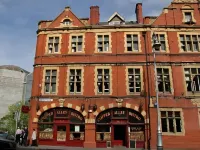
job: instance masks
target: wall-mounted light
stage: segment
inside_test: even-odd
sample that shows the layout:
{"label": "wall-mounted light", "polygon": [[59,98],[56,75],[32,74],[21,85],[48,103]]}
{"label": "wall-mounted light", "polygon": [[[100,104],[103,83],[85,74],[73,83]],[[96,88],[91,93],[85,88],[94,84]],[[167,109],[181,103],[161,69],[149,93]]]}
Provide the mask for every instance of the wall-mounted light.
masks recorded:
{"label": "wall-mounted light", "polygon": [[88,108],[88,112],[91,113],[96,111],[97,109],[97,105],[95,104],[93,105],[89,105]]}
{"label": "wall-mounted light", "polygon": [[81,104],[81,111],[83,112],[85,109],[85,104]]}

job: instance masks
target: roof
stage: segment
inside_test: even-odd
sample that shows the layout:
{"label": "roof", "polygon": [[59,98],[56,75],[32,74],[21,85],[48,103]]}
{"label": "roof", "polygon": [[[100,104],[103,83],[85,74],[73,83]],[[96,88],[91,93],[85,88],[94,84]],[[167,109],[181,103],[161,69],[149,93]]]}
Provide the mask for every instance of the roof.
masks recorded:
{"label": "roof", "polygon": [[29,72],[17,66],[13,65],[2,65],[1,67],[0,65],[0,69],[4,69],[17,71],[22,72],[29,73]]}

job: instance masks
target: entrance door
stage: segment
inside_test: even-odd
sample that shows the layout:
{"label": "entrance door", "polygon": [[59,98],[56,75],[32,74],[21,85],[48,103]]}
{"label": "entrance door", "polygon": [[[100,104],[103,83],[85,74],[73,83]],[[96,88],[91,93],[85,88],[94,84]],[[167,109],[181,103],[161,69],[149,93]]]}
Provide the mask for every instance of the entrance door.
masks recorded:
{"label": "entrance door", "polygon": [[126,137],[127,133],[126,135],[127,131],[127,126],[125,125],[114,125],[114,139],[113,146],[127,146],[127,141]]}
{"label": "entrance door", "polygon": [[65,142],[66,140],[66,125],[57,125],[57,141],[60,142]]}

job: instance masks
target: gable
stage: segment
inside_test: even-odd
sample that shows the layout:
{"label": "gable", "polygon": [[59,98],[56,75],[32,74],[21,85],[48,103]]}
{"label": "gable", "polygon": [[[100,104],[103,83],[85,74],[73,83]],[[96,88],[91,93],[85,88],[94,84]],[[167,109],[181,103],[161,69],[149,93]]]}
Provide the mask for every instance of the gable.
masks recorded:
{"label": "gable", "polygon": [[109,18],[108,22],[117,21],[124,22],[125,21],[123,17],[121,16],[116,12]]}
{"label": "gable", "polygon": [[[51,21],[53,22],[47,27],[49,28],[53,28],[64,27],[74,27],[72,26],[77,27],[81,27],[85,26],[83,22],[81,22],[81,20],[77,17],[76,16],[70,9],[69,7],[66,7],[64,11],[58,16],[57,16],[55,20]],[[71,24],[67,26],[64,25],[63,23],[64,19],[65,21],[66,19],[71,21]]]}
{"label": "gable", "polygon": [[152,24],[153,25],[187,25],[184,20],[184,12],[185,10],[191,12],[192,12],[193,16],[191,17],[193,17],[192,21],[194,21],[196,25],[198,25],[200,24],[199,21],[196,21],[195,18],[198,19],[198,17],[194,15],[199,13],[197,0],[175,0],[166,8],[164,8],[160,15],[157,18]]}

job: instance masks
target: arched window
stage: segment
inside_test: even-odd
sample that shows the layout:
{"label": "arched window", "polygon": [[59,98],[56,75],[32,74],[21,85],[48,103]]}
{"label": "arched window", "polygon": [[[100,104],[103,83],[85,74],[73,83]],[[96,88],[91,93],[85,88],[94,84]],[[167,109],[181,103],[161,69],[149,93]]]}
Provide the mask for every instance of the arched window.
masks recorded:
{"label": "arched window", "polygon": [[63,22],[64,25],[70,25],[71,24],[71,20],[69,19],[64,19]]}

